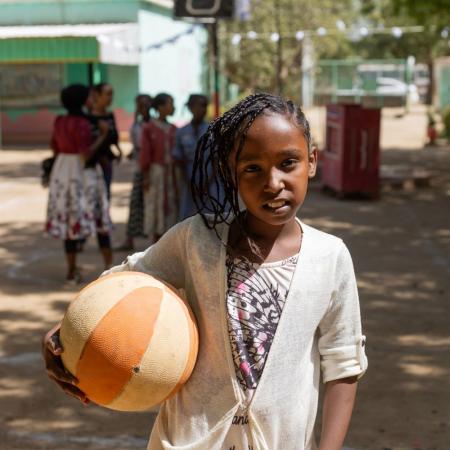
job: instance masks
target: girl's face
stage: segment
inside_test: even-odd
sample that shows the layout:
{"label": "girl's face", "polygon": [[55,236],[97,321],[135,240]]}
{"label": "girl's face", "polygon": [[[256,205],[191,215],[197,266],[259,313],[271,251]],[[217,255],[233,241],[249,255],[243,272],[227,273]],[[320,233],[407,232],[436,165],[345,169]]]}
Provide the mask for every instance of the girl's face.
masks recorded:
{"label": "girl's face", "polygon": [[175,110],[173,100],[172,98],[169,98],[166,102],[158,107],[158,109],[160,116],[166,117],[169,116],[173,115],[173,114]]}
{"label": "girl's face", "polygon": [[98,106],[100,107],[107,108],[111,106],[113,99],[113,90],[111,85],[107,84],[102,87],[102,91],[96,95],[95,101],[96,101]]}
{"label": "girl's face", "polygon": [[206,115],[207,111],[207,107],[208,105],[206,99],[198,99],[192,103],[189,107],[190,110],[192,114],[192,120],[195,122],[199,122],[203,121]]}
{"label": "girl's face", "polygon": [[151,106],[151,98],[146,96],[145,96],[138,98],[137,105],[137,110],[139,114],[145,117],[149,114],[149,110]]}
{"label": "girl's face", "polygon": [[[316,168],[317,154],[315,150],[309,155],[307,143],[301,128],[288,117],[272,113],[260,115],[253,123],[248,131],[243,149],[235,166],[237,171],[238,191],[247,209],[247,214],[258,222],[272,226],[281,226],[295,219],[296,214],[305,199],[309,177],[314,177]],[[236,157],[233,152],[231,158]]]}

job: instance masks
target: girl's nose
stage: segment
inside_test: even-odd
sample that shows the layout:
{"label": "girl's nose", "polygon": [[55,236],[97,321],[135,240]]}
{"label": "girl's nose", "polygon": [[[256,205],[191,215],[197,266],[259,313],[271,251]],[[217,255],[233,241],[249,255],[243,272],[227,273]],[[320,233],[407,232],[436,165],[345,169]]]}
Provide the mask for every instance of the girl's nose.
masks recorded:
{"label": "girl's nose", "polygon": [[281,175],[275,168],[274,170],[270,171],[265,183],[264,190],[266,192],[274,193],[278,193],[279,192],[285,188],[285,185]]}

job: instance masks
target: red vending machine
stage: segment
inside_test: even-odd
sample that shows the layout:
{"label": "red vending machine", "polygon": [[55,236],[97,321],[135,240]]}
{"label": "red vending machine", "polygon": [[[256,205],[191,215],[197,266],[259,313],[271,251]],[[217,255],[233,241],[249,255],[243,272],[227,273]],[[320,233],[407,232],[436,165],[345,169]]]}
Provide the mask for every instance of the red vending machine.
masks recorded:
{"label": "red vending machine", "polygon": [[330,188],[342,197],[349,194],[362,194],[377,198],[379,193],[379,165],[380,109],[372,109],[364,108],[359,105],[328,105],[326,115],[326,140],[323,160],[322,179],[324,187]]}

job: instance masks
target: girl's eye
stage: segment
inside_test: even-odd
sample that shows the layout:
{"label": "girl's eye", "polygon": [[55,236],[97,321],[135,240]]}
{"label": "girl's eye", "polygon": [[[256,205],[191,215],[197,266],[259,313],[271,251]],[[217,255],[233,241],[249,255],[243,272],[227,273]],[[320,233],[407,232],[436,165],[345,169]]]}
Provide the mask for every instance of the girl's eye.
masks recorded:
{"label": "girl's eye", "polygon": [[253,165],[246,166],[244,170],[246,172],[251,173],[255,172],[259,170],[259,166],[253,164]]}
{"label": "girl's eye", "polygon": [[289,159],[284,161],[283,160],[282,167],[290,167],[296,164],[297,162],[297,160],[293,159]]}

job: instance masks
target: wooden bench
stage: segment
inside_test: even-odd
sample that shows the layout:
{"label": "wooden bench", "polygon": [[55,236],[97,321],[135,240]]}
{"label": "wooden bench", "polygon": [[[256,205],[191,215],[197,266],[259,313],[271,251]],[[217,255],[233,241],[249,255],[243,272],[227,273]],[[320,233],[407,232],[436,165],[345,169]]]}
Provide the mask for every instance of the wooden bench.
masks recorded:
{"label": "wooden bench", "polygon": [[422,168],[413,168],[406,166],[394,165],[396,166],[386,166],[382,165],[380,168],[380,183],[382,188],[394,190],[410,190],[416,188],[425,188],[430,186],[432,174],[429,170]]}

